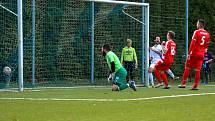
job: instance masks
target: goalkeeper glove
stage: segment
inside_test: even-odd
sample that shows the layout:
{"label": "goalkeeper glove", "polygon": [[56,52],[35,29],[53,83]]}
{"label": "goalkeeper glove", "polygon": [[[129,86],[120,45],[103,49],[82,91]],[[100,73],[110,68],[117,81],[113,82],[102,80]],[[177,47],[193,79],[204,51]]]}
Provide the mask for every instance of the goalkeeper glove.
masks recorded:
{"label": "goalkeeper glove", "polygon": [[112,81],[114,78],[114,73],[111,73],[108,78],[108,82]]}

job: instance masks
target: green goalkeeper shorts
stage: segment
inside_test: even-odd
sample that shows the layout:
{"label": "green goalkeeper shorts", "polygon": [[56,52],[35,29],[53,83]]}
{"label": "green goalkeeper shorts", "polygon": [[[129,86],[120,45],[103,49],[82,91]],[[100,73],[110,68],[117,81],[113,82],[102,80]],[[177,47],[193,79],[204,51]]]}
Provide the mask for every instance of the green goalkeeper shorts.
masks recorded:
{"label": "green goalkeeper shorts", "polygon": [[122,67],[115,73],[115,77],[113,81],[113,84],[120,85],[125,84],[126,76],[127,76],[127,72],[125,68],[123,67]]}

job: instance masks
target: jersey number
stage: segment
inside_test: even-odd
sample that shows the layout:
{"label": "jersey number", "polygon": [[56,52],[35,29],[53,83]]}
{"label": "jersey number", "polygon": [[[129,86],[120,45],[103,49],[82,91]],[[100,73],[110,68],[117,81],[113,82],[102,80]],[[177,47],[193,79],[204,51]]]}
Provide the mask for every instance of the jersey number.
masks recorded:
{"label": "jersey number", "polygon": [[202,36],[201,42],[200,45],[204,45],[205,41],[205,36]]}
{"label": "jersey number", "polygon": [[171,48],[171,55],[175,55],[175,47],[173,45]]}

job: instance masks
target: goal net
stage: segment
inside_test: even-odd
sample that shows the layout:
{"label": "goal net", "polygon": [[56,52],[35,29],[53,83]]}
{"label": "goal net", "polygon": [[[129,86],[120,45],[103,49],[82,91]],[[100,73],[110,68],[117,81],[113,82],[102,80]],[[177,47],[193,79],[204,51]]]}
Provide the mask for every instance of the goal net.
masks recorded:
{"label": "goal net", "polygon": [[54,5],[53,1],[41,1],[36,3],[41,7],[37,11],[37,34],[36,39],[37,43],[36,68],[36,76],[38,85],[59,86],[82,85],[96,84],[97,85],[107,85],[107,78],[109,71],[106,63],[100,52],[102,45],[108,43],[113,45],[113,50],[120,58],[122,49],[125,45],[126,38],[130,38],[133,42],[133,46],[137,52],[139,63],[139,68],[137,71],[137,80],[140,81],[142,72],[141,68],[142,64],[141,57],[143,53],[142,46],[143,46],[142,39],[146,39],[143,28],[144,24],[142,23],[143,18],[141,12],[143,7],[147,7],[148,4],[133,3],[129,2],[114,3],[113,1],[105,2],[94,1],[93,3],[89,1],[70,0],[60,1],[56,0]]}
{"label": "goal net", "polygon": [[[4,88],[7,86],[9,86],[9,83],[14,86],[17,87],[17,80],[16,82],[17,76],[17,68],[18,50],[18,45],[17,30],[18,32],[17,25],[17,14],[16,16],[17,11],[17,7],[16,0],[7,0],[3,2],[0,2],[0,27],[1,25],[0,39],[1,40],[0,47],[0,88]],[[5,73],[3,70],[6,66],[7,67],[11,68],[11,76]]]}

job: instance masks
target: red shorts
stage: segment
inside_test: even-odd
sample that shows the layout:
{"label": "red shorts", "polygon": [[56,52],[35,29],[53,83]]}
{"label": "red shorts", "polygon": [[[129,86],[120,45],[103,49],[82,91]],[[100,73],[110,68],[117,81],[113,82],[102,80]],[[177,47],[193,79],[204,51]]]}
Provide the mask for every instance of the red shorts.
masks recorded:
{"label": "red shorts", "polygon": [[186,61],[185,67],[195,69],[201,70],[203,61],[203,58],[198,57],[194,56],[191,56],[189,60],[188,58]]}
{"label": "red shorts", "polygon": [[155,64],[155,69],[162,71],[166,71],[170,69],[172,65],[173,64],[168,64],[161,61],[158,61],[156,65]]}

